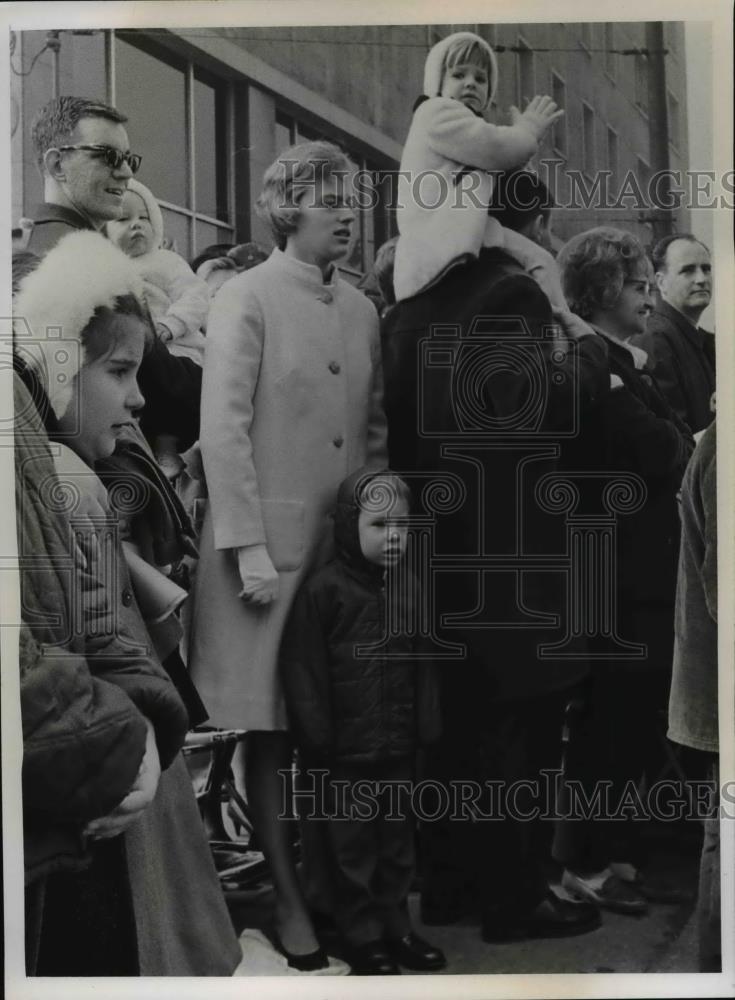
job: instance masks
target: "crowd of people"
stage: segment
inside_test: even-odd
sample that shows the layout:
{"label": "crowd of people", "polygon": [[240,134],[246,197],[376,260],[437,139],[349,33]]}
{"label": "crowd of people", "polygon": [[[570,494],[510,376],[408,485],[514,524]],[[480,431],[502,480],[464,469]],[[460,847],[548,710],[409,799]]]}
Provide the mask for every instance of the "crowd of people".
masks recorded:
{"label": "crowd of people", "polygon": [[[718,968],[717,713],[714,338],[697,324],[711,297],[710,252],[692,234],[676,233],[648,252],[632,234],[609,226],[587,230],[552,254],[552,195],[525,164],[564,109],[538,96],[505,127],[484,119],[499,77],[494,53],[483,39],[462,31],[432,48],[404,152],[401,178],[425,177],[439,186],[419,199],[407,183],[398,214],[399,235],[382,247],[358,289],[336,267],[350,252],[356,216],[349,179],[356,167],[335,144],[315,140],[283,150],[265,173],[257,207],[275,247],[215,245],[189,263],[167,245],[156,195],[134,178],[144,157],[130,151],[123,114],[102,102],[58,97],[39,112],[32,137],[45,188],[27,246],[14,257],[16,488],[23,623],[20,639],[26,887],[26,958],[28,975],[228,975],[248,972],[219,884],[181,751],[187,731],[200,724],[247,731],[238,771],[275,890],[269,937],[294,974],[335,972],[319,930],[332,921],[353,975],[441,970],[448,956],[413,930],[407,899],[419,876],[421,921],[437,927],[473,915],[486,942],[580,934],[599,928],[605,909],[636,916],[666,894],[647,877],[640,823],[562,813],[559,806],[574,785],[590,800],[605,785],[614,804],[630,786],[654,780],[669,699],[669,738],[692,749],[715,774],[700,883],[701,968]],[[420,783],[437,791],[477,790],[471,800],[419,824],[411,791]],[[559,568],[572,519],[615,526],[604,539],[591,527],[582,563]],[[314,808],[300,817],[301,869],[283,806],[307,793]],[[552,864],[561,874],[562,893],[551,887]],[[542,775],[560,773],[554,796]]]}

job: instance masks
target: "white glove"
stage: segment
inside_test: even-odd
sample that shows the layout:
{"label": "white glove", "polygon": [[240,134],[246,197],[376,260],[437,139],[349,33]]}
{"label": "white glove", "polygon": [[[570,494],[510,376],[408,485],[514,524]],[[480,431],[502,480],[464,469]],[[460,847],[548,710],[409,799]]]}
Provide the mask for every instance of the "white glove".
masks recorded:
{"label": "white glove", "polygon": [[266,605],[277,598],[279,585],[278,574],[271,561],[264,544],[239,547],[237,551],[238,566],[242,585],[242,589],[238,596],[247,602],[256,605]]}
{"label": "white glove", "polygon": [[542,96],[536,95],[528,104],[522,113],[514,105],[510,109],[512,125],[522,124],[531,131],[538,143],[546,132],[564,113],[549,96]]}

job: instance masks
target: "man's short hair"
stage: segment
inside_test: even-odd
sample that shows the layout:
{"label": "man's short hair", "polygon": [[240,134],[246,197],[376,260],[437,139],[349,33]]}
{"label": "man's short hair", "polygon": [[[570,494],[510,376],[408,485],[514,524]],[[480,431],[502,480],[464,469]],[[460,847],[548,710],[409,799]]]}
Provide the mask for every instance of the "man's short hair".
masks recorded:
{"label": "man's short hair", "polygon": [[590,320],[599,309],[605,311],[612,308],[620,295],[624,282],[638,274],[642,263],[650,272],[650,262],[641,243],[630,233],[610,227],[596,227],[571,238],[560,250],[557,260],[560,269],[564,293],[571,310],[586,320]]}
{"label": "man's short hair", "polygon": [[128,121],[126,116],[112,107],[99,101],[71,96],[61,96],[50,101],[38,112],[32,124],[31,135],[38,168],[43,173],[45,152],[50,149],[67,143],[79,121],[85,118],[102,118],[117,124],[122,124]]}
{"label": "man's short hair", "polygon": [[651,252],[651,257],[655,271],[660,272],[665,270],[667,265],[666,257],[669,246],[673,243],[680,240],[697,243],[710,253],[709,249],[704,243],[691,233],[686,232],[670,234],[659,241],[653,248]]}
{"label": "man's short hair", "polygon": [[493,194],[489,206],[488,213],[498,219],[502,226],[515,231],[519,231],[541,214],[546,225],[554,205],[554,200],[548,188],[533,171],[519,170],[497,174]]}

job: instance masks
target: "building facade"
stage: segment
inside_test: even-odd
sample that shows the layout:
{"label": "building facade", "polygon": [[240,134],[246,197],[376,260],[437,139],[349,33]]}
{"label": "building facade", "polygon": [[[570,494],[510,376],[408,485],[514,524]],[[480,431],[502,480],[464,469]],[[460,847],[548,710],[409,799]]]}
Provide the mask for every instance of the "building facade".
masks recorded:
{"label": "building facade", "polygon": [[[647,244],[652,238],[651,212],[635,196],[612,209],[594,188],[603,173],[612,193],[633,177],[645,193],[656,141],[661,162],[661,116],[650,116],[651,76],[645,23],[617,23],[276,27],[31,31],[12,35],[12,218],[16,227],[43,195],[30,143],[30,124],[37,110],[57,92],[106,99],[128,115],[131,148],[144,156],[139,178],[161,199],[168,236],[188,259],[213,242],[269,241],[253,207],[265,168],[286,145],[297,140],[324,137],[337,141],[374,180],[379,194],[373,206],[360,212],[360,235],[348,264],[356,274],[370,266],[376,249],[395,231],[391,172],[397,169],[415,98],[420,94],[425,56],[437,39],[454,30],[476,30],[496,48],[500,73],[492,115],[498,123],[508,122],[508,108],[538,93],[550,93],[566,113],[533,162],[562,206],[554,218],[557,241],[604,221],[632,230]],[[667,107],[665,152],[671,170],[685,170],[688,163],[683,23],[663,25],[664,53],[658,72],[665,77]],[[685,210],[672,219],[678,229],[688,225]]]}

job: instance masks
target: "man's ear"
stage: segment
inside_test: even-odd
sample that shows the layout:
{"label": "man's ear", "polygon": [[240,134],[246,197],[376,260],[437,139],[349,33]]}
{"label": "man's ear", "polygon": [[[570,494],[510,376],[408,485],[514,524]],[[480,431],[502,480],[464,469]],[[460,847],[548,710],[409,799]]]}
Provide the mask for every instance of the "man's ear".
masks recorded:
{"label": "man's ear", "polygon": [[66,179],[62,161],[61,151],[53,148],[46,151],[43,158],[44,173],[57,181],[62,181]]}
{"label": "man's ear", "polygon": [[530,237],[535,243],[542,244],[542,235],[544,227],[544,218],[543,213],[539,213],[534,219],[530,228]]}
{"label": "man's ear", "polygon": [[656,271],[654,276],[655,278],[656,285],[660,293],[662,290],[662,285],[665,278],[665,271]]}

